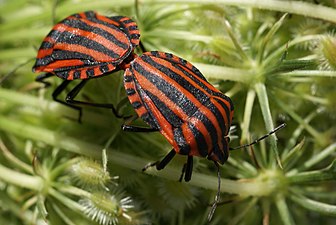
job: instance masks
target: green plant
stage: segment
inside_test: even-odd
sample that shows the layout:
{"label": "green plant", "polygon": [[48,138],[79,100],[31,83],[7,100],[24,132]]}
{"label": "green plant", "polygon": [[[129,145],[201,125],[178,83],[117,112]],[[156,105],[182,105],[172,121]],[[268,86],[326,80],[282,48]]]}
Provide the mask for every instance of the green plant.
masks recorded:
{"label": "green plant", "polygon": [[[287,122],[287,126],[275,135],[247,150],[235,150],[222,168],[221,186],[223,205],[218,207],[211,224],[334,224],[336,213],[336,156],[335,77],[336,39],[335,35],[336,11],[333,1],[321,1],[317,4],[313,1],[247,1],[205,0],[201,2],[194,0],[174,1],[170,0],[140,1],[137,7],[132,0],[116,1],[59,1],[18,0],[1,2],[0,47],[0,112],[0,224],[33,224],[37,223],[66,224],[206,224],[206,218],[218,184],[213,166],[204,159],[196,159],[192,181],[188,183],[177,183],[185,158],[177,157],[163,172],[150,169],[146,172],[154,177],[141,173],[142,167],[149,162],[160,158],[171,149],[169,145],[159,134],[124,133],[119,129],[123,121],[115,118],[110,111],[85,108],[83,114],[83,124],[76,123],[78,113],[50,100],[53,87],[44,89],[34,81],[36,75],[31,70],[37,47],[55,22],[73,13],[86,10],[96,10],[105,15],[125,15],[135,17],[141,32],[141,39],[146,49],[171,52],[193,62],[214,85],[232,98],[235,106],[234,128],[231,133],[232,147],[248,142],[272,129],[275,123]],[[122,73],[118,73],[90,81],[79,97],[89,101],[118,103],[125,95],[122,85]],[[132,108],[127,104],[123,110],[126,115],[133,113]],[[55,86],[62,81],[54,77],[50,82]]]}

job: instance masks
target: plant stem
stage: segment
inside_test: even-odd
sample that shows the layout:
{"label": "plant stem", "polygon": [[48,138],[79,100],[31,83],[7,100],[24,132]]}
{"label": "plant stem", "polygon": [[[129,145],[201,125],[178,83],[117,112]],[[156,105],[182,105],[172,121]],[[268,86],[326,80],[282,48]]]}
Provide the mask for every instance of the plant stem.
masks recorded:
{"label": "plant stem", "polygon": [[195,66],[204,74],[206,78],[210,79],[214,79],[227,80],[241,82],[247,83],[251,81],[253,78],[254,74],[251,72],[247,70],[221,66],[212,65],[201,63],[194,63]]}
{"label": "plant stem", "polygon": [[[89,143],[70,137],[67,135],[58,134],[50,130],[44,128],[38,127],[19,121],[0,116],[1,130],[14,134],[27,139],[44,142],[50,145],[72,152],[94,158],[101,158],[101,151],[105,147]],[[262,196],[271,194],[274,188],[270,182],[256,181],[252,180],[243,182],[226,179],[221,179],[222,187],[221,192],[233,193],[248,196]],[[150,160],[141,158],[118,151],[112,148],[108,148],[107,151],[108,157],[110,162],[137,171],[141,171],[144,165],[146,165]],[[217,177],[194,173],[193,175],[193,179],[190,184],[212,190],[217,190]],[[166,178],[166,179],[175,180],[180,176],[180,168],[173,168],[168,166],[165,170],[160,171],[160,172],[153,168],[146,171],[147,173]],[[29,179],[27,182],[32,182]]]}
{"label": "plant stem", "polygon": [[319,202],[314,200],[309,199],[302,195],[296,195],[292,194],[294,195],[289,195],[291,200],[295,202],[305,208],[309,210],[310,210],[327,215],[334,216],[336,216],[336,206],[324,203]]}
{"label": "plant stem", "polygon": [[272,99],[278,104],[280,108],[281,108],[291,116],[296,122],[304,127],[314,138],[321,146],[326,145],[328,142],[327,138],[320,133],[307,123],[301,116],[296,113],[287,105],[283,102],[276,98]]}
{"label": "plant stem", "polygon": [[336,23],[336,10],[330,7],[310,3],[301,1],[293,1],[271,0],[253,0],[255,1],[247,0],[203,0],[205,1],[194,0],[143,0],[144,3],[151,4],[165,3],[168,4],[175,4],[179,3],[184,4],[188,3],[203,4],[219,4],[236,6],[241,7],[249,7],[284,12],[301,15],[308,17],[320,19],[331,22]]}
{"label": "plant stem", "polygon": [[332,180],[336,180],[336,174],[335,172],[323,171],[311,171],[309,172],[305,172],[297,174],[291,175],[293,176],[287,176],[289,182],[297,184],[308,183],[325,181]]}
{"label": "plant stem", "polygon": [[247,94],[243,120],[242,126],[241,130],[242,129],[241,141],[246,142],[244,141],[248,140],[248,132],[252,115],[252,111],[256,94],[255,90],[251,89],[250,88]]}
{"label": "plant stem", "polygon": [[276,198],[275,202],[281,218],[284,225],[293,225],[295,224],[292,217],[287,205],[286,200],[283,195],[279,194]]}
{"label": "plant stem", "polygon": [[279,74],[279,75],[293,77],[323,77],[336,78],[336,72],[334,71],[330,71],[312,70],[295,70],[297,71],[288,72]]}
{"label": "plant stem", "polygon": [[[50,101],[33,96],[8,89],[0,88],[0,99],[9,103],[10,104],[16,104],[27,107],[33,107],[43,111],[43,113],[56,115],[61,113],[67,116],[76,120],[78,116],[77,111],[69,108],[58,103]],[[108,118],[100,114],[89,111],[85,111],[82,120],[83,122],[88,123],[107,128],[111,128],[111,123],[106,122],[112,118]]]}
{"label": "plant stem", "polygon": [[[258,83],[254,85],[257,94],[264,120],[266,128],[269,131],[273,130],[274,128],[273,122],[270,110],[269,102],[265,84],[261,83]],[[280,168],[283,168],[281,162],[280,156],[277,147],[277,139],[275,135],[276,134],[270,135],[269,141],[270,139],[271,148],[273,151],[276,160]]]}
{"label": "plant stem", "polygon": [[28,175],[9,169],[6,167],[0,164],[0,180],[4,181],[10,184],[16,185],[21,187],[26,188],[37,191],[40,190],[43,185],[43,182],[40,177],[36,176],[32,176]]}
{"label": "plant stem", "polygon": [[65,205],[72,209],[73,210],[79,213],[82,213],[83,211],[83,207],[81,205],[67,197],[57,191],[53,189],[50,189],[49,192],[49,194],[57,199]]}

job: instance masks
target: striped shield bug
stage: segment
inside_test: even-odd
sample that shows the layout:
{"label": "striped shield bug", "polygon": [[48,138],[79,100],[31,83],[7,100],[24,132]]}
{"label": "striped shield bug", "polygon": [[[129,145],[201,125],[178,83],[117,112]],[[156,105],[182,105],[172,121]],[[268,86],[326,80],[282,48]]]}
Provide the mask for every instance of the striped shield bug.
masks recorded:
{"label": "striped shield bug", "polygon": [[[229,155],[228,135],[233,115],[233,104],[231,100],[211,85],[204,77],[197,68],[185,60],[171,54],[154,51],[145,53],[141,56],[136,58],[130,63],[130,67],[126,69],[124,76],[124,86],[130,102],[134,108],[139,117],[149,124],[151,130],[157,130],[164,136],[173,147],[173,150],[168,154],[166,159],[156,165],[158,169],[162,169],[176,153],[189,156],[189,160],[186,168],[185,181],[189,181],[191,177],[192,156],[201,156],[222,164],[226,161]],[[124,125],[124,130],[138,130],[131,126]]]}
{"label": "striped shield bug", "polygon": [[[117,115],[115,108],[110,104],[106,104],[88,103],[74,100],[75,97],[89,79],[99,77],[106,74],[123,69],[125,64],[133,59],[133,51],[139,44],[140,34],[136,23],[128,17],[120,16],[106,17],[91,11],[71,15],[55,25],[50,32],[44,39],[38,51],[36,62],[33,68],[33,72],[46,72],[35,79],[43,83],[47,86],[51,84],[44,79],[54,75],[65,80],[55,89],[52,95],[54,100],[78,110],[81,118],[81,107],[75,105],[88,105],[107,108],[112,108]],[[65,102],[57,98],[65,89],[71,80],[81,79],[82,80],[67,96]]]}

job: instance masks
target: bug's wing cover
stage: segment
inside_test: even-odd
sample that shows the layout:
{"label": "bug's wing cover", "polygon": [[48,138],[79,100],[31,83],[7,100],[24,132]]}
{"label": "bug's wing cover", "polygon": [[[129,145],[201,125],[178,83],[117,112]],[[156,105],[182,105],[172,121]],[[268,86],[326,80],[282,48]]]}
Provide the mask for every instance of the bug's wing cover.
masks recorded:
{"label": "bug's wing cover", "polygon": [[183,154],[206,156],[215,147],[221,144],[227,128],[224,118],[226,112],[222,105],[213,99],[213,95],[220,92],[207,82],[203,75],[192,65],[188,62],[178,57],[168,53],[156,52],[149,52],[136,59],[131,65],[137,86],[138,92],[147,110],[156,120],[161,132],[173,146],[178,153]]}
{"label": "bug's wing cover", "polygon": [[[55,25],[51,31],[43,41],[38,53],[36,62],[32,70],[38,72],[51,72],[65,79],[88,78],[83,75],[71,75],[77,70],[77,74],[85,72],[88,68],[92,69],[91,74],[95,76],[111,71],[127,57],[133,50],[133,45],[130,43],[132,38],[128,32],[124,32],[124,24],[120,25],[122,20],[129,21],[128,17],[117,17],[115,21],[113,17],[109,18],[90,11],[72,15]],[[102,65],[102,68],[95,68]],[[132,28],[136,30],[137,28]]]}

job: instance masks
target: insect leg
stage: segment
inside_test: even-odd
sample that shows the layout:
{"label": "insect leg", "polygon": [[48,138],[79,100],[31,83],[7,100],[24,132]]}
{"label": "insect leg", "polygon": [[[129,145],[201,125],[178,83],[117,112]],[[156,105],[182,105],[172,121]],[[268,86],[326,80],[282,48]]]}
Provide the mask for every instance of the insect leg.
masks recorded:
{"label": "insect leg", "polygon": [[179,179],[179,183],[180,181],[181,183],[184,176],[186,170],[187,164],[186,162],[183,166],[180,178]]}
{"label": "insect leg", "polygon": [[159,131],[159,128],[153,127],[142,127],[131,125],[130,124],[138,118],[137,114],[136,116],[129,117],[121,127],[123,131],[132,132],[155,132]]}
{"label": "insect leg", "polygon": [[51,85],[50,82],[44,80],[52,76],[54,76],[54,74],[50,73],[44,73],[39,75],[38,75],[35,80],[37,82],[43,83],[45,85],[44,88],[46,88],[50,86]]}
{"label": "insect leg", "polygon": [[176,152],[173,148],[161,161],[153,162],[146,165],[142,170],[143,171],[144,171],[151,167],[156,166],[157,170],[161,170],[164,169],[164,168],[173,158],[176,154]]}
{"label": "insect leg", "polygon": [[184,182],[187,182],[191,180],[192,173],[193,167],[193,158],[192,156],[188,156],[186,167],[184,180],[186,181]]}
{"label": "insect leg", "polygon": [[79,111],[79,113],[78,122],[81,123],[82,112],[82,108],[78,106],[73,105],[65,101],[59,100],[57,97],[64,91],[67,86],[71,81],[69,80],[64,80],[54,91],[52,94],[54,101],[58,102],[64,105]]}
{"label": "insect leg", "polygon": [[184,175],[184,177],[185,182],[187,182],[191,180],[193,165],[193,158],[192,156],[188,156],[187,162],[183,165],[182,171],[179,181],[180,183],[182,180]]}
{"label": "insect leg", "polygon": [[141,127],[129,125],[124,124],[122,125],[122,129],[123,131],[134,132],[153,132],[160,131],[156,128],[146,127]]}
{"label": "insect leg", "polygon": [[73,99],[78,95],[78,94],[83,87],[84,87],[88,80],[82,80],[79,84],[74,87],[67,95],[66,97],[66,101],[68,104],[75,105],[82,105],[95,107],[99,108],[103,108],[112,109],[113,114],[118,118],[123,118],[123,116],[119,115],[117,109],[115,108],[113,104],[101,103],[96,103],[86,102]]}

